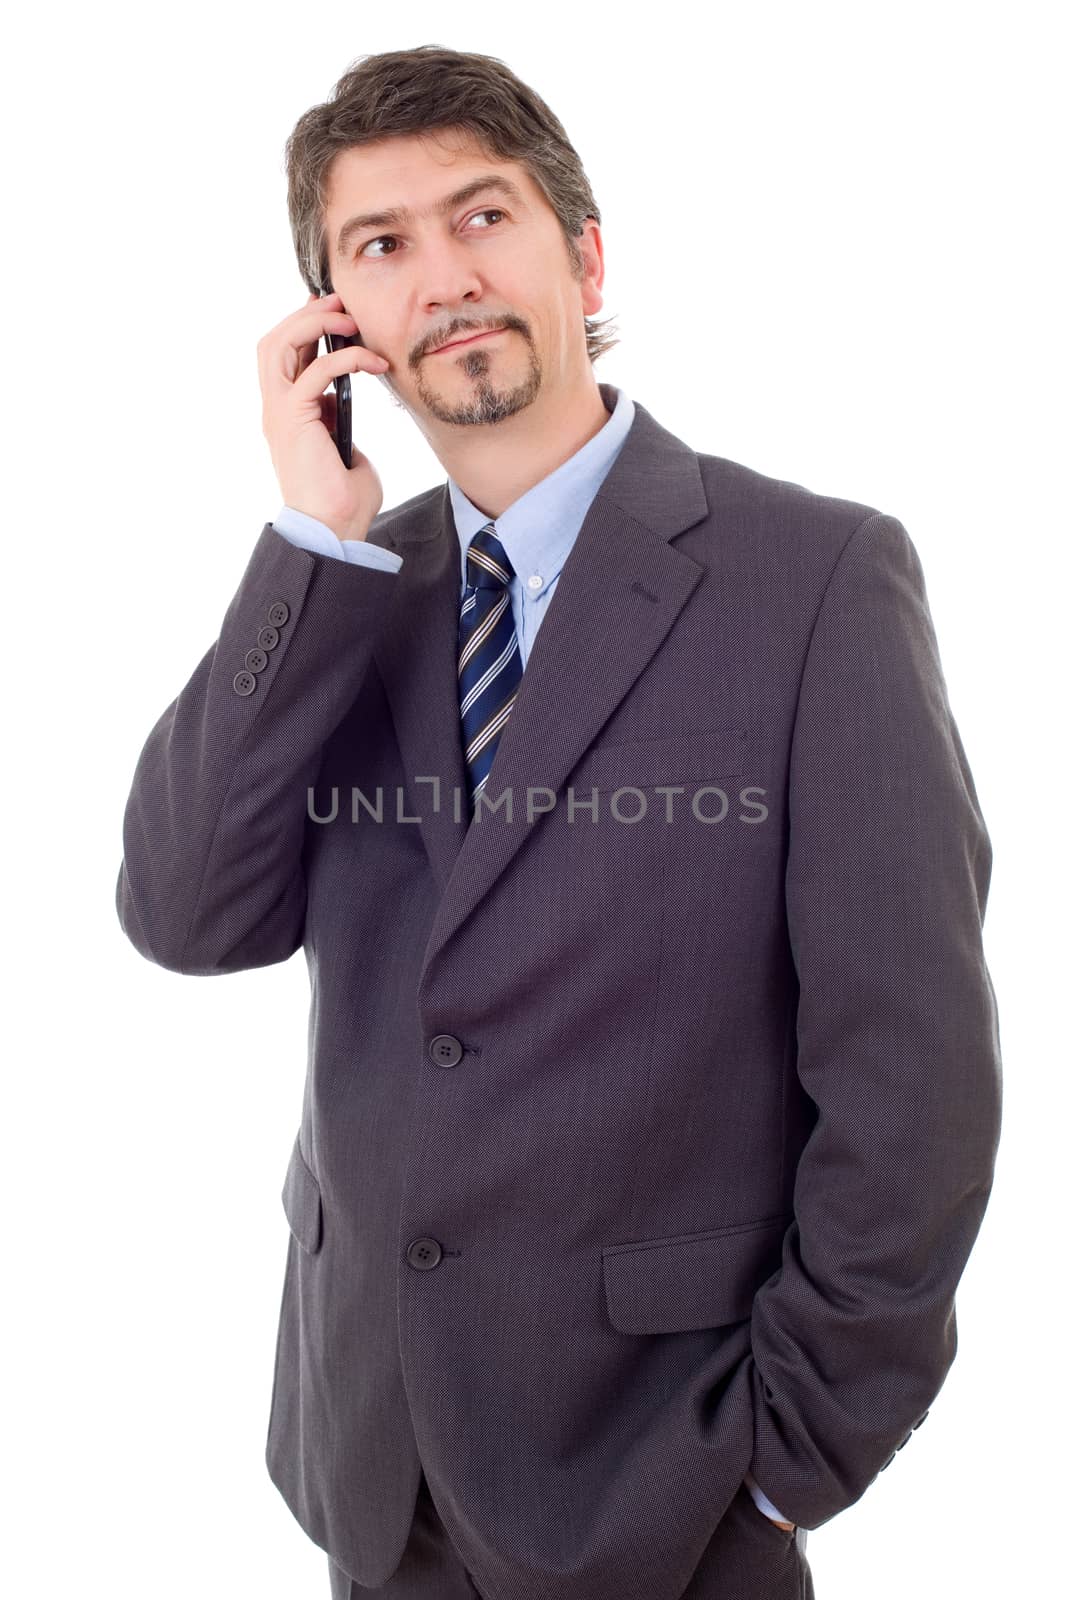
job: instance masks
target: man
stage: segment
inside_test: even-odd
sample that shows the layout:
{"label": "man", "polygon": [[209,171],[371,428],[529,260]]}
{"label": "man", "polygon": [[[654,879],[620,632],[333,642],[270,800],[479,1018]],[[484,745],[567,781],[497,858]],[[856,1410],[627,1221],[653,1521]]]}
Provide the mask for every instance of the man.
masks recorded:
{"label": "man", "polygon": [[[261,533],[215,642],[144,744],[127,807],[117,901],[122,927],[144,956],[183,974],[220,974],[287,960],[302,945],[311,975],[309,1075],[282,1196],[291,1228],[266,1452],[270,1474],[308,1535],[329,1553],[332,1594],[513,1600],[765,1600],[813,1594],[803,1535],[857,1501],[925,1417],[956,1353],[954,1294],[987,1205],[1001,1120],[997,1011],[981,947],[991,848],[945,689],[918,554],[897,518],[694,451],[594,371],[604,268],[599,216],[577,157],[547,106],[494,58],[425,47],[365,59],[297,125],[288,147],[290,220],[310,299],[259,343],[263,422],[285,507]],[[448,480],[390,510],[358,439],[366,373],[377,374],[427,438]],[[331,383],[354,374],[352,466],[338,454]],[[321,335],[362,341],[316,356]]]}

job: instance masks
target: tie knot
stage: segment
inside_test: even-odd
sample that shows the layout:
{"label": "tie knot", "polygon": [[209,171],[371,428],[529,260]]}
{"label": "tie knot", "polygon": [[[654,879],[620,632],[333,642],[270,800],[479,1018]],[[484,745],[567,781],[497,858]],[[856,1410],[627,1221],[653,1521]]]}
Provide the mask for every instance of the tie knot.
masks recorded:
{"label": "tie knot", "polygon": [[492,522],[489,522],[474,535],[468,547],[467,558],[467,584],[473,588],[506,588],[514,574],[514,570]]}

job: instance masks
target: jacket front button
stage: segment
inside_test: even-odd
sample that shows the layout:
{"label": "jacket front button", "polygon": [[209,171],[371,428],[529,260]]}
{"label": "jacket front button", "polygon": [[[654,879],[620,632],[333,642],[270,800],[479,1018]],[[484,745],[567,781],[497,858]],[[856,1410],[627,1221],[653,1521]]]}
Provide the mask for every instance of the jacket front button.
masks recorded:
{"label": "jacket front button", "polygon": [[442,1034],[434,1037],[430,1043],[429,1052],[432,1060],[438,1065],[450,1067],[455,1066],[463,1055],[463,1046],[460,1040],[454,1036],[446,1034]]}
{"label": "jacket front button", "polygon": [[437,1266],[442,1257],[442,1250],[439,1242],[429,1236],[414,1240],[409,1246],[406,1253],[408,1262],[415,1268],[419,1270],[429,1270]]}

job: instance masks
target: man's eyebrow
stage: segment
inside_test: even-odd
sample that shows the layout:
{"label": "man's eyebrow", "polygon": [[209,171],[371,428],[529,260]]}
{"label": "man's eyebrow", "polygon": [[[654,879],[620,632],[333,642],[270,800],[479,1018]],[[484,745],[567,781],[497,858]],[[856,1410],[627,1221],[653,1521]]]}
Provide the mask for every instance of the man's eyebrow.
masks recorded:
{"label": "man's eyebrow", "polygon": [[[487,174],[476,178],[454,192],[443,197],[427,210],[430,215],[440,215],[489,190],[500,193],[519,206],[524,204],[520,190],[512,181],[500,174]],[[358,234],[370,228],[388,228],[409,223],[415,219],[416,214],[410,207],[397,207],[386,210],[359,214],[348,219],[342,226],[337,237],[336,250],[338,258],[344,258],[350,245]]]}

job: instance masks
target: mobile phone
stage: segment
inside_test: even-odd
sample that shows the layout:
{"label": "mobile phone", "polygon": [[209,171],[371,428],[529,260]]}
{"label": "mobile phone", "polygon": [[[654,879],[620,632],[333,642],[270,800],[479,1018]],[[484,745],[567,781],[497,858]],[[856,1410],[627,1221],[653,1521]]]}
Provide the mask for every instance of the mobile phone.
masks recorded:
{"label": "mobile phone", "polygon": [[[346,467],[352,466],[352,376],[348,373],[341,373],[341,378],[334,378],[333,391],[338,403],[338,425],[333,433],[333,441]],[[344,350],[350,344],[363,344],[362,333],[323,333],[328,352],[333,355],[334,350]],[[318,287],[318,298],[323,299],[328,294],[333,294],[330,278],[326,277],[326,282]]]}
{"label": "mobile phone", "polygon": [[[351,377],[347,372],[332,380],[336,403],[336,425],[333,435],[336,446],[346,468],[352,468],[352,432]],[[364,341],[358,331],[353,337],[325,331],[323,335],[328,353],[353,345],[362,345]]]}

